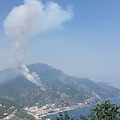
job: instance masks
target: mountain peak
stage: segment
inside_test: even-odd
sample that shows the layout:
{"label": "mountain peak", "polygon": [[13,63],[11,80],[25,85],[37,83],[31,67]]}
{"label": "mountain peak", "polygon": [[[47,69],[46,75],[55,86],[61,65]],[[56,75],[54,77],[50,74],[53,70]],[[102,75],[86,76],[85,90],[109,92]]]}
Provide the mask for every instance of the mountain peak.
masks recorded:
{"label": "mountain peak", "polygon": [[[81,102],[86,102],[89,104],[95,103],[96,101],[113,98],[117,98],[120,97],[120,90],[109,85],[96,83],[91,80],[87,78],[79,78],[71,76],[65,74],[60,70],[51,67],[51,66],[44,64],[39,63],[35,64],[27,65],[27,69],[28,68],[31,75],[35,78],[37,85],[32,82],[28,80],[23,76],[19,75],[8,81],[7,81],[0,85],[0,97],[6,98],[13,101],[18,103],[19,105],[26,106],[31,106],[35,104],[36,102],[40,106],[47,104],[52,104],[64,106],[69,106],[76,105]],[[0,72],[0,74],[5,74],[7,70]]]}

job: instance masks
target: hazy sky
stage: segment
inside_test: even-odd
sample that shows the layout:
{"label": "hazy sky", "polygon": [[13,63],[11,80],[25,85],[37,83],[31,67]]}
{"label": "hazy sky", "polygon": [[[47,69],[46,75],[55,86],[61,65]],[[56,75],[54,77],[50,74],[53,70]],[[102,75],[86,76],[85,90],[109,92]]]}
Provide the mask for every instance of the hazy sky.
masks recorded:
{"label": "hazy sky", "polygon": [[[120,88],[120,30],[120,0],[52,0],[59,4],[65,11],[69,7],[73,12],[73,17],[67,21],[62,24],[61,28],[56,29],[43,32],[31,38],[27,43],[26,49],[27,51],[25,60],[26,64],[36,63],[40,62],[41,63],[45,63],[54,67],[61,70],[67,74],[78,77],[86,77],[90,78],[94,81],[108,82],[115,86]],[[25,3],[23,0],[1,0],[0,3],[0,69],[3,69],[13,65],[15,61],[13,60],[15,59],[13,53],[9,44],[8,44],[4,34],[3,22],[6,18],[8,14],[14,7]],[[42,0],[44,5],[48,0]]]}

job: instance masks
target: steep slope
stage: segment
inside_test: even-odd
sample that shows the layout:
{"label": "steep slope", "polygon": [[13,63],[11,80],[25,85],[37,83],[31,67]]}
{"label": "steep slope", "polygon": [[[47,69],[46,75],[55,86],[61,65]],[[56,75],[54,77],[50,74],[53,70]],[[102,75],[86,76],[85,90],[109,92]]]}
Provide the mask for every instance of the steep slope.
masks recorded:
{"label": "steep slope", "polygon": [[29,68],[31,73],[34,72],[36,72],[40,78],[41,81],[43,85],[44,85],[60,92],[64,92],[68,95],[82,101],[91,97],[96,100],[100,99],[102,100],[110,98],[115,98],[120,97],[120,90],[116,88],[111,86],[111,85],[104,83],[96,83],[91,80],[87,78],[78,78],[71,76],[69,76],[65,74],[60,70],[58,70],[49,66],[45,64],[41,64],[37,63],[39,64],[32,64],[27,67]]}
{"label": "steep slope", "polygon": [[9,81],[14,78],[16,78],[19,74],[19,72],[17,68],[10,68],[0,71],[0,84],[3,84]]}
{"label": "steep slope", "polygon": [[67,101],[66,102],[67,104],[72,105],[74,103],[76,103],[73,99],[66,95],[62,95],[57,91],[55,91],[50,88],[37,86],[33,83],[28,80],[24,77],[22,76],[18,76],[17,78],[10,81],[4,84],[0,85],[0,96],[3,98],[9,99],[10,100],[21,106],[32,106],[36,104],[34,103],[38,103],[39,106],[42,106],[46,104],[50,104],[55,103],[56,105],[60,105],[59,104],[64,106],[64,102],[62,104],[62,101]]}
{"label": "steep slope", "polygon": [[52,89],[53,90],[57,91],[61,93],[64,93],[69,96],[75,99],[80,102],[80,101],[84,101],[85,99],[89,99],[91,96],[92,98],[97,100],[99,98],[95,97],[95,94],[93,90],[92,90],[88,87],[80,83],[78,78],[72,77],[65,74],[60,70],[58,70],[54,68],[52,68],[52,67],[45,64],[41,64],[37,63],[39,64],[32,64],[28,66],[29,69],[31,73],[36,72],[38,75],[41,81],[42,85]]}
{"label": "steep slope", "polygon": [[[36,76],[37,83],[38,82],[40,82],[40,86],[37,85],[28,80],[23,76],[18,75],[17,77],[11,79],[6,81],[7,82],[0,82],[0,97],[8,99],[20,105],[21,106],[32,106],[36,104],[36,102],[38,106],[42,106],[46,104],[52,104],[54,103],[55,105],[60,107],[69,106],[75,105],[80,102],[85,102],[87,99],[87,102],[91,104],[97,100],[102,100],[110,98],[115,98],[120,97],[120,90],[106,84],[96,83],[86,78],[78,78],[66,75],[60,70],[58,70],[47,65],[38,63],[39,64],[35,64],[27,65],[29,69],[31,74]],[[3,81],[1,76],[0,81]]]}
{"label": "steep slope", "polygon": [[32,115],[28,115],[23,109],[20,109],[22,108],[9,100],[1,98],[0,99],[0,120],[9,120],[7,119],[12,120],[25,120],[26,118],[30,120],[35,120],[35,119]]}
{"label": "steep slope", "polygon": [[107,83],[101,83],[103,82],[99,83],[96,83],[87,78],[83,78],[81,79],[77,79],[77,82],[86,86],[92,90],[96,92],[94,93],[96,93],[100,96],[102,96],[100,97],[104,100],[105,99],[112,98],[116,98],[120,97],[120,90],[114,87]]}

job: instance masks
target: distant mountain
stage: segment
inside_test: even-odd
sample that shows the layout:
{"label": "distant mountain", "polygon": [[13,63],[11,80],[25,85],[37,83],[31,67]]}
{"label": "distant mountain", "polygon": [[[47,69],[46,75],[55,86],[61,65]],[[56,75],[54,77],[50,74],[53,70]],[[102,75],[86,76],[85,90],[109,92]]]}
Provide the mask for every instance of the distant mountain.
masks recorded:
{"label": "distant mountain", "polygon": [[[37,85],[28,80],[23,76],[18,74],[18,76],[16,77],[11,78],[5,82],[0,82],[0,97],[8,99],[22,106],[32,106],[36,104],[36,102],[38,106],[42,106],[46,104],[50,104],[54,103],[56,106],[60,107],[76,105],[79,103],[88,102],[86,103],[91,104],[97,101],[112,98],[116,98],[120,97],[120,90],[109,85],[105,83],[96,83],[87,78],[78,78],[64,74],[61,70],[58,70],[48,65],[39,63],[37,64],[26,65],[29,69],[31,74],[36,77],[37,82],[39,82],[40,86]],[[5,69],[4,72],[2,70],[0,73],[5,73],[6,71]],[[0,77],[0,81],[3,81],[1,75]]]}
{"label": "distant mountain", "polygon": [[6,69],[2,71],[0,71],[0,84],[3,84],[9,81],[14,78],[16,78],[19,74],[19,70],[16,68],[10,68]]}

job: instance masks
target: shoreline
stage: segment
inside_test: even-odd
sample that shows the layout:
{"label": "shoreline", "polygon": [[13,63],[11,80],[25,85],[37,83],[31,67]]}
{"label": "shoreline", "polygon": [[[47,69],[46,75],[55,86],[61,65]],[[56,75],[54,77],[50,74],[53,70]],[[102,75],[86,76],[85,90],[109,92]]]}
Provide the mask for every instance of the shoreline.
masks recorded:
{"label": "shoreline", "polygon": [[[45,115],[41,115],[40,117],[42,120],[42,118],[50,115],[54,115],[59,113],[72,110],[80,108],[91,107],[97,104],[97,101],[95,104],[87,105],[80,106],[76,107],[72,107],[68,109],[60,110],[59,112],[49,113]],[[111,98],[113,99],[108,99],[100,101],[98,102],[101,103],[102,101],[111,100],[109,101],[115,100],[119,100],[120,98]],[[117,103],[116,102],[116,104],[117,104]]]}
{"label": "shoreline", "polygon": [[[83,103],[82,104],[74,105],[70,107],[60,108],[52,107],[54,108],[49,108],[49,106],[45,107],[44,105],[44,108],[38,108],[37,106],[33,106],[32,108],[26,110],[24,109],[27,113],[32,115],[33,116],[38,120],[49,119],[50,120],[51,117],[49,116],[53,115],[57,115],[58,113],[62,113],[66,111],[68,112],[69,111],[77,109],[85,108],[94,106],[98,103],[96,102],[96,103],[91,104],[87,104]],[[114,98],[110,99],[112,101],[115,100],[120,100],[120,98]],[[107,100],[101,100],[101,101],[97,102],[99,103],[101,104],[103,102]],[[106,99],[108,100],[110,100],[108,99]]]}
{"label": "shoreline", "polygon": [[60,110],[59,112],[49,113],[45,115],[41,115],[40,118],[41,119],[44,117],[51,115],[57,114],[60,113],[67,111],[68,111],[80,108],[90,107],[96,104],[91,104],[93,105],[88,105],[75,107],[72,107],[68,109]]}

